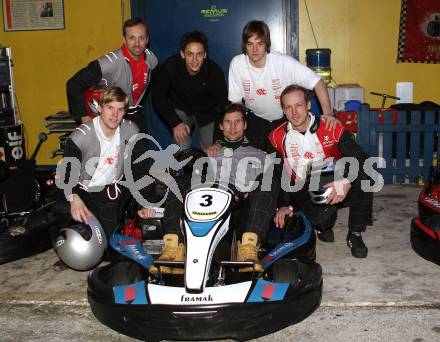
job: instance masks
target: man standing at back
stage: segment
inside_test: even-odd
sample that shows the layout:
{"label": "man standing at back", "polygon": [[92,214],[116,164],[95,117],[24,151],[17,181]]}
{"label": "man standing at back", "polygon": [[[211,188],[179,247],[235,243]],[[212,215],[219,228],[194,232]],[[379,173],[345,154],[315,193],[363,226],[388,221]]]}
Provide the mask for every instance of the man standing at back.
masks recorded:
{"label": "man standing at back", "polygon": [[227,101],[227,90],[223,72],[219,66],[208,57],[208,42],[206,37],[201,31],[185,32],[181,38],[180,53],[169,57],[159,71],[152,88],[153,101],[159,113],[171,129],[174,141],[183,149],[191,147],[191,133],[194,127],[198,132],[198,137],[202,149],[206,149],[212,144],[215,125]]}
{"label": "man standing at back", "polygon": [[94,108],[87,108],[86,106],[94,107],[93,103],[87,103],[84,98],[85,93],[92,87],[100,86],[107,87],[119,87],[128,95],[129,103],[129,108],[125,117],[135,122],[142,131],[143,129],[143,109],[140,104],[145,93],[151,77],[151,73],[158,63],[156,57],[150,50],[146,49],[149,39],[148,27],[145,21],[140,18],[131,18],[126,21],[123,26],[123,44],[121,48],[111,52],[93,61],[86,67],[78,71],[67,83],[67,96],[70,114],[79,122],[84,123],[91,119],[90,113],[97,115]]}
{"label": "man standing at back", "polygon": [[239,102],[243,100],[247,108],[253,112],[248,115],[248,125],[246,136],[253,145],[264,150],[270,150],[270,145],[267,138],[270,131],[279,126],[285,119],[280,106],[280,94],[288,84],[298,84],[309,90],[314,90],[321,105],[327,125],[334,125],[335,121],[326,86],[320,77],[311,70],[293,58],[282,53],[270,51],[271,45],[269,27],[262,21],[253,20],[246,24],[242,33],[242,48],[243,54],[235,56],[231,62],[229,70],[229,92],[228,97],[231,102]]}

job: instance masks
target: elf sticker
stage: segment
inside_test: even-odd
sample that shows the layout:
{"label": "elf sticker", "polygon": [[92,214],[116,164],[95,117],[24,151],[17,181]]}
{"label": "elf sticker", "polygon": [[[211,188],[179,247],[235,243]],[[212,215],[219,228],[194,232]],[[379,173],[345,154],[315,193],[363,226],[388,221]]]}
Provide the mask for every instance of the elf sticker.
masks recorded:
{"label": "elf sticker", "polygon": [[6,161],[4,149],[3,147],[0,147],[0,160],[5,161]]}

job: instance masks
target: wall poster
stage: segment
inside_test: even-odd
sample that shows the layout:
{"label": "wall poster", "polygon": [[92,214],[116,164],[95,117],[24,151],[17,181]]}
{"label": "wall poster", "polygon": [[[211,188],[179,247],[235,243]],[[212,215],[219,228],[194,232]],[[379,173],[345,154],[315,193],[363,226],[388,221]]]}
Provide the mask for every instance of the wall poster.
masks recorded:
{"label": "wall poster", "polygon": [[64,11],[63,0],[2,0],[3,8],[4,30],[7,31],[44,30],[64,29]]}
{"label": "wall poster", "polygon": [[426,0],[402,0],[400,23],[398,53],[397,62],[428,63],[440,63],[440,1]]}

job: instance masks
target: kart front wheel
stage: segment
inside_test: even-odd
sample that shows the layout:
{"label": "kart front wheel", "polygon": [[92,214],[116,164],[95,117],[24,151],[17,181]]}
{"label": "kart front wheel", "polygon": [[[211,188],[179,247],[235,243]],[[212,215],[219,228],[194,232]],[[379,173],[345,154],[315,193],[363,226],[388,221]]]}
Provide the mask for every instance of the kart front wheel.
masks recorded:
{"label": "kart front wheel", "polygon": [[138,281],[145,280],[146,278],[145,274],[142,271],[141,267],[137,264],[133,262],[129,261],[120,262],[107,266],[105,271],[103,271],[102,276],[104,281],[113,287],[113,286],[126,285],[134,283]]}
{"label": "kart front wheel", "polygon": [[273,280],[277,282],[286,283],[290,284],[296,287],[298,286],[300,281],[299,274],[299,267],[298,263],[299,263],[297,259],[281,259],[274,263],[273,268]]}

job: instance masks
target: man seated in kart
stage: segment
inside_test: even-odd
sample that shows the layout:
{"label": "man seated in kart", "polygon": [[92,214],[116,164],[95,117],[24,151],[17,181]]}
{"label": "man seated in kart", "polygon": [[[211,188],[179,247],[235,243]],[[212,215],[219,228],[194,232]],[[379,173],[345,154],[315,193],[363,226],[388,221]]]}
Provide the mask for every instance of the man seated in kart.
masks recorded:
{"label": "man seated in kart", "polygon": [[346,240],[353,256],[357,258],[363,258],[367,256],[368,250],[360,234],[366,230],[366,226],[372,224],[372,213],[373,193],[365,191],[361,188],[361,181],[370,179],[365,172],[364,167],[365,162],[368,157],[355,140],[352,134],[348,131],[338,122],[334,128],[327,129],[322,120],[318,120],[309,110],[311,105],[309,95],[305,88],[295,85],[290,85],[283,90],[280,99],[283,111],[288,121],[271,132],[268,138],[284,160],[284,165],[291,173],[291,177],[294,182],[301,182],[305,177],[305,173],[313,163],[319,162],[331,157],[337,160],[343,157],[354,157],[359,165],[359,172],[351,182],[348,178],[337,179],[329,182],[323,187],[332,189],[324,205],[313,203],[308,190],[308,186],[304,186],[301,190],[288,194],[290,195],[275,215],[275,224],[279,227],[283,227],[286,216],[293,216],[293,207],[304,211],[317,231],[319,240],[326,242],[334,242],[333,228],[337,217],[337,209],[342,206],[348,206],[350,209],[349,213],[348,232]]}
{"label": "man seated in kart", "polygon": [[[61,225],[68,224],[72,220],[87,224],[92,213],[101,224],[108,240],[114,229],[120,221],[124,206],[129,198],[129,190],[119,184],[124,176],[124,170],[125,154],[129,144],[129,140],[139,132],[137,125],[131,121],[123,118],[128,106],[128,96],[118,87],[107,87],[100,99],[98,108],[100,115],[92,120],[77,127],[71,134],[66,141],[63,159],[61,163],[71,163],[70,168],[66,166],[64,174],[56,174],[59,179],[58,185],[64,188],[58,192],[57,205],[57,215]],[[133,163],[144,151],[144,147],[140,141],[133,146],[131,161],[131,168],[134,178],[138,179],[147,172],[147,167],[145,163]],[[154,209],[142,208],[136,213],[143,218],[148,218],[154,216]],[[74,179],[79,176],[78,182],[74,184],[66,191],[66,184],[70,184],[71,178]],[[76,174],[72,171],[76,161],[78,168]]]}
{"label": "man seated in kart", "polygon": [[[258,258],[258,248],[261,241],[265,237],[275,211],[279,185],[267,191],[262,190],[262,178],[272,161],[266,153],[254,147],[250,146],[244,134],[246,127],[246,112],[243,105],[236,103],[232,103],[226,107],[220,122],[220,128],[224,137],[205,151],[216,166],[216,180],[229,185],[249,202],[249,211],[243,222],[243,227],[238,227],[242,232],[241,241],[237,241],[237,261],[253,261],[255,265],[255,271],[262,272],[263,268]],[[185,250],[181,233],[180,221],[183,211],[183,204],[175,195],[170,193],[165,203],[165,209],[163,223],[165,233],[163,250],[159,260],[166,261],[184,261],[185,255]],[[191,189],[191,175],[177,176],[182,196]],[[228,179],[220,179],[222,165],[231,161],[231,171]],[[182,274],[184,269],[161,266],[161,273]],[[239,161],[247,157],[259,163],[248,164],[244,167],[238,167]],[[244,192],[245,187],[252,181],[258,182],[258,186],[250,192]],[[240,268],[240,272],[251,272],[254,268],[250,267]],[[158,273],[158,268],[154,265],[149,268],[151,273]]]}

